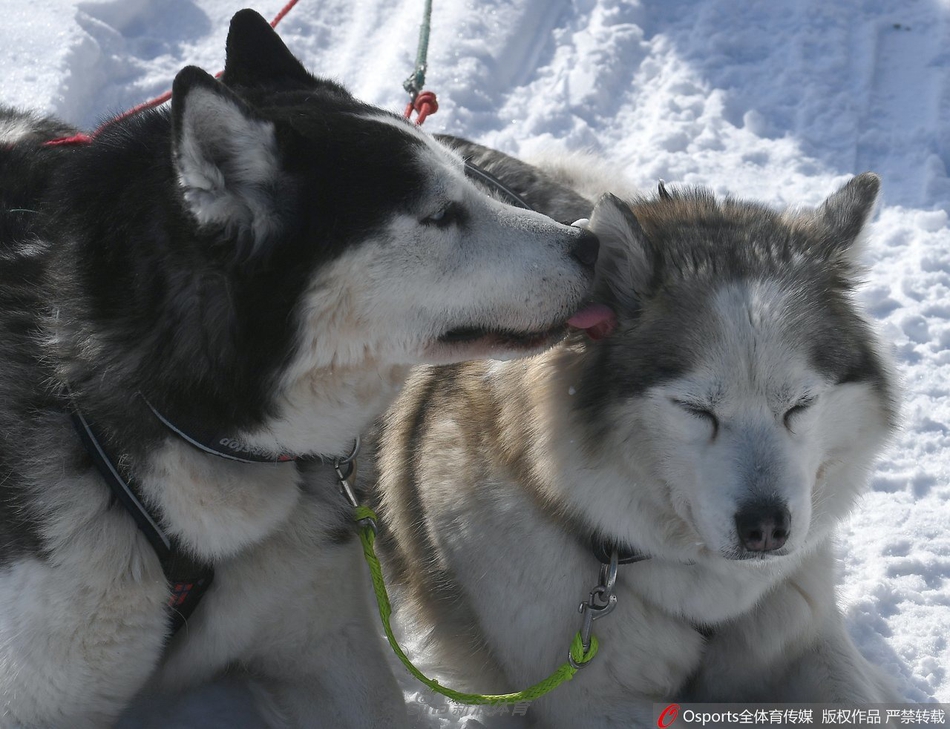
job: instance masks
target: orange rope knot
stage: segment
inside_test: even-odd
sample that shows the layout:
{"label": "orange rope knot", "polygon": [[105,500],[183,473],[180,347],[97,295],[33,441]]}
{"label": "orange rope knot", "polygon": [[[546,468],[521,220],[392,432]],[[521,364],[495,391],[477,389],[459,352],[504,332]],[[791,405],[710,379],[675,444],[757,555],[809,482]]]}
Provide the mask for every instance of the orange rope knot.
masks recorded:
{"label": "orange rope knot", "polygon": [[414,110],[418,115],[415,121],[416,125],[421,125],[430,114],[435,114],[438,110],[438,103],[435,92],[429,91],[421,91],[407,106],[403,116],[407,119],[410,119]]}

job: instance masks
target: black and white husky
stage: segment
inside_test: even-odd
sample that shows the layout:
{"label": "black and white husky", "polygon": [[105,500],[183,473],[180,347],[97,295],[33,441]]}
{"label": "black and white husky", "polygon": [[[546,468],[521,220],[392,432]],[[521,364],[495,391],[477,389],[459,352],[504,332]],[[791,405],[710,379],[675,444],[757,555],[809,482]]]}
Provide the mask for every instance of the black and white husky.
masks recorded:
{"label": "black and white husky", "polygon": [[[506,693],[534,684],[565,662],[572,637],[584,624],[577,603],[600,585],[589,606],[600,653],[572,681],[532,704],[527,716],[543,727],[653,726],[652,701],[878,702],[898,699],[889,682],[859,654],[845,630],[835,599],[833,529],[849,512],[896,420],[895,387],[883,349],[853,299],[860,237],[877,197],[879,179],[868,173],[855,178],[814,210],[775,212],[755,203],[718,199],[704,190],[666,191],[627,202],[605,195],[594,209],[589,226],[601,240],[597,295],[618,312],[615,332],[599,341],[573,334],[556,348],[529,360],[421,368],[388,415],[380,446],[381,518],[392,542],[391,573],[408,585],[407,613],[430,633],[431,659],[452,673],[463,690]],[[536,207],[554,216],[582,216],[595,195],[621,182],[620,178],[597,179],[597,161],[564,159],[543,173],[480,147],[454,142]],[[621,562],[613,588],[600,582],[599,568],[615,555]]]}
{"label": "black and white husky", "polygon": [[[368,581],[332,468],[317,458],[346,455],[360,431],[395,397],[411,364],[534,354],[556,341],[589,295],[598,243],[592,234],[495,202],[466,180],[461,159],[402,119],[357,101],[338,85],[309,75],[260,16],[243,10],[232,21],[222,82],[193,67],[175,78],[171,110],[147,112],[107,125],[87,144],[43,145],[69,128],[7,109],[0,112],[0,716],[0,727],[107,727],[153,674],[162,686],[189,684],[235,666],[252,677],[272,722],[295,726],[395,726],[404,722],[403,702],[383,656],[366,598]],[[170,610],[192,587],[208,585],[214,579],[188,623],[171,637]],[[169,586],[175,570],[199,582]]]}

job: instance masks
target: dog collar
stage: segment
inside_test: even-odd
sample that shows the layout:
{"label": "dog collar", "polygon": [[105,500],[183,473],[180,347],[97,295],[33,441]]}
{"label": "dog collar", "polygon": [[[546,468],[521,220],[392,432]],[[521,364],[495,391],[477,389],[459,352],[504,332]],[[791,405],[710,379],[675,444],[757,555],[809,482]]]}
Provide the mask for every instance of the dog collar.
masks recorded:
{"label": "dog collar", "polygon": [[184,625],[213,581],[214,571],[210,564],[198,562],[175,538],[166,534],[159,524],[159,520],[147,508],[134,481],[123,478],[103,447],[92,426],[74,404],[70,414],[75,428],[85,449],[116,499],[129,513],[156,553],[171,590],[167,604],[170,612],[170,638]]}
{"label": "dog collar", "polygon": [[187,432],[172,422],[147,400],[142,393],[137,393],[157,420],[174,434],[195,448],[207,454],[243,463],[278,463],[308,460],[325,460],[323,455],[307,455],[275,454],[246,443],[239,438],[205,430],[190,428]]}
{"label": "dog collar", "polygon": [[628,545],[612,540],[595,535],[591,542],[592,552],[599,562],[604,565],[610,565],[613,552],[617,554],[617,564],[630,564],[651,559],[650,555],[642,553]]}

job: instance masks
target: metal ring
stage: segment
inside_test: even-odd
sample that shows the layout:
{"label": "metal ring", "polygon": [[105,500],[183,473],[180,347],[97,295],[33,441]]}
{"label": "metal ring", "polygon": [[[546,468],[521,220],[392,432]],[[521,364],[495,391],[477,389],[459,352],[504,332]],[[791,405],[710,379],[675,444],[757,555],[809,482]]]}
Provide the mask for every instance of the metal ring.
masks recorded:
{"label": "metal ring", "polygon": [[361,519],[357,523],[362,527],[369,527],[375,535],[378,535],[378,530],[376,520],[369,517]]}
{"label": "metal ring", "polygon": [[611,595],[604,584],[599,584],[590,591],[588,600],[586,604],[588,608],[597,609],[601,606],[597,603],[607,604]]}
{"label": "metal ring", "polygon": [[347,461],[340,463],[335,463],[334,467],[338,480],[347,480],[353,473],[355,469],[355,465],[353,461]]}
{"label": "metal ring", "polygon": [[359,452],[361,445],[361,439],[358,434],[355,439],[353,448],[349,455],[336,459],[336,465],[339,466],[345,465],[350,463],[355,459]]}
{"label": "metal ring", "polygon": [[601,565],[600,578],[602,586],[606,588],[606,592],[608,595],[612,593],[616,584],[619,562],[619,553],[616,547],[611,552],[609,565]]}
{"label": "metal ring", "polygon": [[568,658],[570,665],[576,670],[580,670],[587,667],[591,661],[589,660],[583,663],[576,663],[570,651],[569,650]]}

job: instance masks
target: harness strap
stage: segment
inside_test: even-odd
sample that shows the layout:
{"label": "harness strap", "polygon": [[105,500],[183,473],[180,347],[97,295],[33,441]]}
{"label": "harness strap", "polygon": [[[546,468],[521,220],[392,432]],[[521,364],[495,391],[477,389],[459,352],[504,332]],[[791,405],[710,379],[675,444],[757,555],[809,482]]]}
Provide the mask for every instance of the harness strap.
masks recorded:
{"label": "harness strap", "polygon": [[163,531],[158,521],[145,505],[133,480],[122,477],[102,446],[92,427],[79,410],[75,408],[71,413],[71,419],[84,447],[116,499],[132,517],[155,551],[171,590],[167,605],[170,612],[170,636],[175,634],[186,622],[213,581],[214,571],[211,565],[197,561],[178,542]]}
{"label": "harness strap", "polygon": [[466,175],[484,186],[492,188],[501,194],[508,204],[528,210],[534,209],[519,195],[501,182],[497,177],[474,164],[469,158],[464,161]]}

